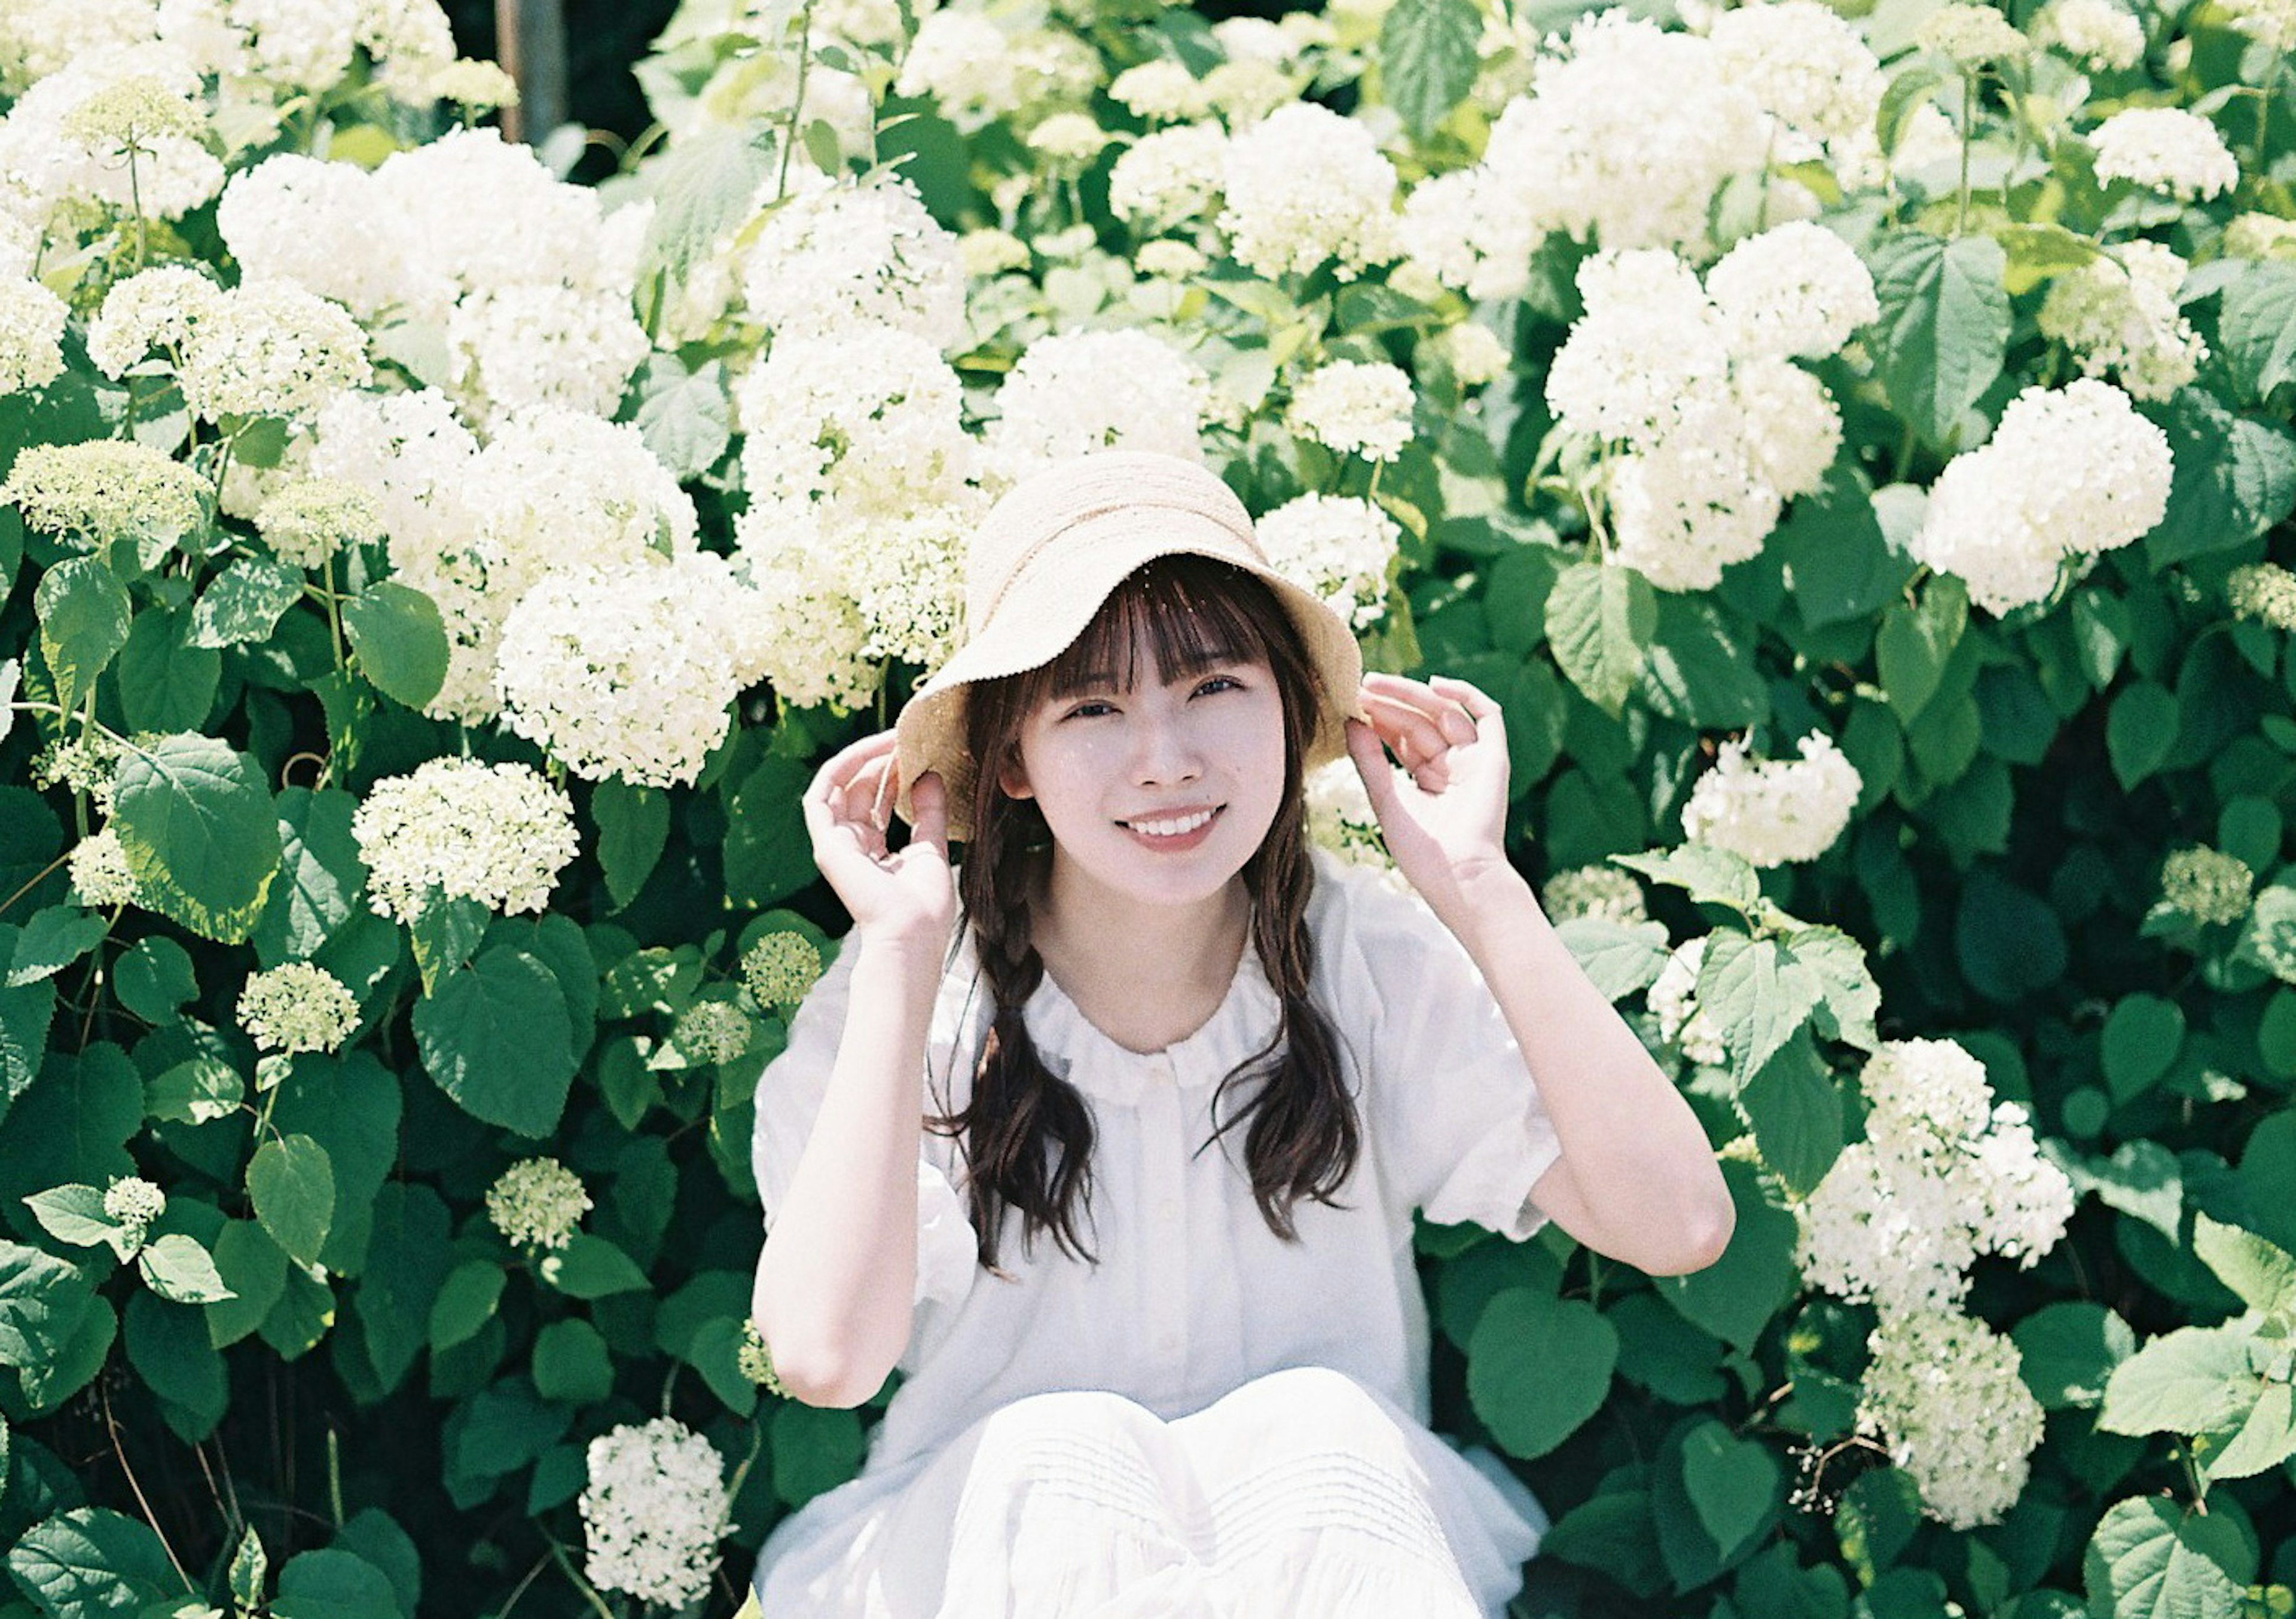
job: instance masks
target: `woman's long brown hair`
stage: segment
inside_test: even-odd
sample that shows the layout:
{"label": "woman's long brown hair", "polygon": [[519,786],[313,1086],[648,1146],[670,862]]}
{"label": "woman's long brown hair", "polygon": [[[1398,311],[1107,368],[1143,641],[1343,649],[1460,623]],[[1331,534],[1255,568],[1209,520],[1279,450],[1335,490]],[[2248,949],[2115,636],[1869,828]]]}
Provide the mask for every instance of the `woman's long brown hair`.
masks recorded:
{"label": "woman's long brown hair", "polygon": [[[1123,690],[1136,681],[1136,649],[1146,642],[1166,683],[1226,659],[1265,658],[1281,698],[1284,736],[1284,794],[1267,834],[1242,872],[1251,903],[1250,937],[1282,1009],[1269,1043],[1226,1075],[1213,1099],[1214,1141],[1248,1120],[1243,1157],[1257,1203],[1272,1231],[1296,1241],[1293,1209],[1302,1198],[1331,1204],[1359,1157],[1359,1123],[1342,1076],[1333,1025],[1308,994],[1315,953],[1305,915],[1313,879],[1305,844],[1302,757],[1320,707],[1318,682],[1297,632],[1272,592],[1252,576],[1209,559],[1183,555],[1152,560],[1121,582],[1072,646],[1046,666],[973,688],[968,704],[968,746],[979,766],[972,809],[974,832],[959,869],[959,894],[994,1009],[966,1108],[931,1124],[962,1139],[980,1264],[995,1271],[1005,1210],[1021,1211],[1024,1251],[1046,1230],[1067,1254],[1091,1261],[1080,1228],[1090,1200],[1093,1114],[1073,1085],[1050,1071],[1037,1051],[1021,1014],[1045,971],[1029,930],[1029,852],[1050,839],[1035,802],[1008,797],[1000,781],[1018,758],[1021,727],[1039,703],[1113,670]],[[1260,1080],[1228,1118],[1219,1116],[1231,1085]]]}

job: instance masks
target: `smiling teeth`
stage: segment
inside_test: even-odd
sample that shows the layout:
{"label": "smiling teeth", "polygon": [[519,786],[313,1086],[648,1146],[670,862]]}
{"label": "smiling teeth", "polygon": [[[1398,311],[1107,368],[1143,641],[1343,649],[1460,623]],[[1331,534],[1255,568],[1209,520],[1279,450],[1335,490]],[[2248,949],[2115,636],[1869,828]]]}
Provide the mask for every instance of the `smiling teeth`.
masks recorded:
{"label": "smiling teeth", "polygon": [[1191,832],[1208,822],[1215,812],[1209,810],[1192,816],[1170,821],[1136,821],[1126,823],[1136,831],[1154,837],[1177,837]]}

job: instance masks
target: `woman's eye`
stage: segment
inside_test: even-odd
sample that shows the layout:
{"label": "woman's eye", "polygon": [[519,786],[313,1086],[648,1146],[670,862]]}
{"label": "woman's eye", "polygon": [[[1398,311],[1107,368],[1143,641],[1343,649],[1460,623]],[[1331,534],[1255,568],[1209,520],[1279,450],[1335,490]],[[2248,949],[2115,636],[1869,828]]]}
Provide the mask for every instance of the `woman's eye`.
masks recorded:
{"label": "woman's eye", "polygon": [[1105,701],[1093,700],[1078,704],[1070,711],[1069,718],[1086,718],[1097,717],[1114,712],[1113,705]]}
{"label": "woman's eye", "polygon": [[1202,683],[1197,689],[1199,695],[1233,690],[1242,690],[1241,682],[1232,675],[1221,675],[1210,677]]}

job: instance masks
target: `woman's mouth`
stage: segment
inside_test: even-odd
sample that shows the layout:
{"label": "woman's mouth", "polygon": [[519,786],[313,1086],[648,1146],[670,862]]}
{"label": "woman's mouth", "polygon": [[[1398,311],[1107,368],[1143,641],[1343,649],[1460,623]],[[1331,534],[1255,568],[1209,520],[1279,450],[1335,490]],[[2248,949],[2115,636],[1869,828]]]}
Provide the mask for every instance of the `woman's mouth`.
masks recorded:
{"label": "woman's mouth", "polygon": [[1163,817],[1144,817],[1118,822],[1144,846],[1160,850],[1173,851],[1193,848],[1202,841],[1225,805],[1219,805]]}

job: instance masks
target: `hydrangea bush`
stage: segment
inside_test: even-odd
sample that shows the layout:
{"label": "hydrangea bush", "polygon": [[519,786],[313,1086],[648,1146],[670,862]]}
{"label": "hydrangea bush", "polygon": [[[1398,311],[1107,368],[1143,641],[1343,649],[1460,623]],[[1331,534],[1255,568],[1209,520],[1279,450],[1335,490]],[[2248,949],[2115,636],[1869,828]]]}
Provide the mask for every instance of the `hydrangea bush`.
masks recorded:
{"label": "hydrangea bush", "polygon": [[[1439,1425],[1509,1460],[1554,1515],[1521,1615],[2245,1619],[2295,1605],[2296,871],[2283,854],[2295,790],[2296,18],[2285,0],[1560,9],[1474,0],[1363,0],[1221,23],[1144,0],[1009,5],[687,0],[637,70],[660,127],[598,188],[484,126],[508,82],[454,52],[433,0],[34,0],[0,10],[0,1619],[732,1612],[754,1547],[779,1517],[853,1473],[873,1415],[788,1402],[745,1315],[759,1221],[747,1163],[751,1090],[843,923],[811,867],[796,798],[820,756],[884,720],[960,634],[963,536],[999,491],[1051,459],[1116,444],[1201,458],[1246,499],[1280,565],[1352,621],[1374,666],[1471,677],[1506,705],[1516,854],[1584,964],[1676,1072],[1725,1160],[1738,1230],[1710,1271],[1655,1280],[1541,1237],[1424,1227]],[[1309,784],[1315,834],[1349,861],[1384,862],[1361,786],[1341,770]]]}

